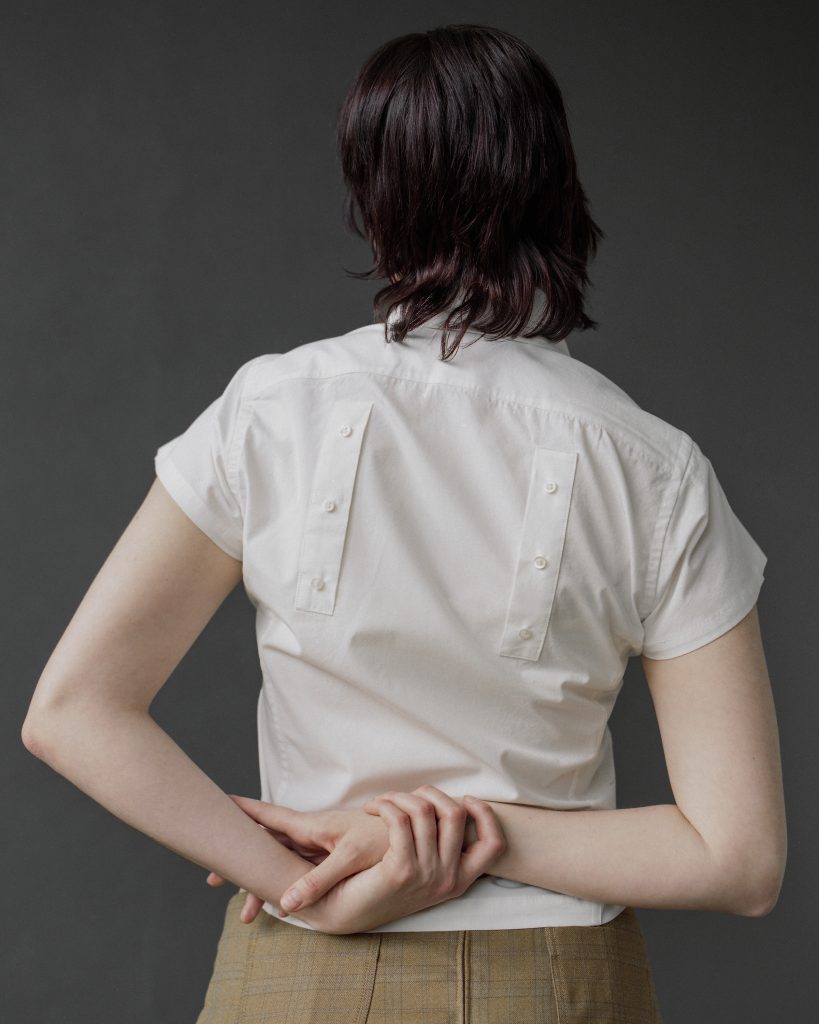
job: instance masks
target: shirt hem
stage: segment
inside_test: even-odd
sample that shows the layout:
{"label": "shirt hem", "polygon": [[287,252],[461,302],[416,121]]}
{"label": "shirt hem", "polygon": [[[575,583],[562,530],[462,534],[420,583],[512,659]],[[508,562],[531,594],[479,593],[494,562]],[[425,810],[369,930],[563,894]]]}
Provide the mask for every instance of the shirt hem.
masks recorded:
{"label": "shirt hem", "polygon": [[[504,913],[492,906],[472,909],[447,907],[447,916],[424,916],[437,907],[430,908],[367,931],[361,934],[380,932],[412,932],[478,930],[510,930],[528,928],[579,926],[595,926],[605,924],[612,920],[626,909],[625,905],[602,904],[586,901],[574,908],[563,907],[557,912],[542,908]],[[263,911],[285,923],[308,930],[319,931],[292,913],[281,919],[274,905],[267,902],[263,904]]]}

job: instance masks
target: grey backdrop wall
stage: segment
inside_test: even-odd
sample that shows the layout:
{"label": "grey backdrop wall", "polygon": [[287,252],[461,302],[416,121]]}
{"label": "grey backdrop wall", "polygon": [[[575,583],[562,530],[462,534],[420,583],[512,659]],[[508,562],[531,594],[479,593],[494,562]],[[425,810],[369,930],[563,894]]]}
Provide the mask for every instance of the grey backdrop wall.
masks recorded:
{"label": "grey backdrop wall", "polygon": [[[4,764],[3,1007],[10,1022],[193,1022],[201,1005],[230,888],[209,889],[203,871],[120,822],[25,750],[19,732],[36,679],[72,613],[153,480],[153,453],[217,395],[235,368],[252,355],[342,333],[369,321],[374,286],[350,280],[343,270],[369,267],[369,250],[343,230],[333,132],[338,104],[361,62],[382,40],[458,20],[494,24],[526,38],[549,63],[564,90],[584,184],[607,237],[592,271],[591,311],[601,331],[569,336],[572,353],[612,378],[645,407],[690,433],[710,457],[737,513],[769,557],[759,608],[781,730],[790,838],[789,866],[779,905],[766,919],[640,909],[667,1024],[795,1019],[816,1005],[816,793],[817,519],[816,12],[811,3],[526,3],[362,3],[52,2],[0,3],[3,402]],[[258,795],[254,708],[260,683],[251,607],[240,586],[224,604],[156,700],[153,715],[193,759],[228,792]],[[612,720],[621,807],[671,801],[658,732],[639,663],[633,660]]]}

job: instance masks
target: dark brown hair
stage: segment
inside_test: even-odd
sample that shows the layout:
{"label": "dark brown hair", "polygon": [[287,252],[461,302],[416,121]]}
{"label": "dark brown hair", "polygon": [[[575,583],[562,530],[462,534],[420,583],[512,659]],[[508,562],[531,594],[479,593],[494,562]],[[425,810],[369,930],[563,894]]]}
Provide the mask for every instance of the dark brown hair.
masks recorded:
{"label": "dark brown hair", "polygon": [[[483,25],[456,24],[401,36],[382,44],[364,63],[341,106],[336,136],[346,192],[343,215],[346,226],[372,245],[375,264],[369,271],[346,273],[359,279],[386,278],[390,281],[373,299],[374,320],[382,323],[400,305],[393,340],[400,340],[418,325],[448,309],[441,348],[444,360],[455,354],[467,328],[498,337],[519,335],[559,341],[572,330],[598,327],[583,310],[588,264],[604,234],[593,220],[580,182],[560,88],[542,60],[526,43],[504,31]],[[537,304],[539,288],[543,315],[523,334]],[[449,352],[445,346],[449,329],[458,333]],[[364,227],[355,219],[359,209]]]}

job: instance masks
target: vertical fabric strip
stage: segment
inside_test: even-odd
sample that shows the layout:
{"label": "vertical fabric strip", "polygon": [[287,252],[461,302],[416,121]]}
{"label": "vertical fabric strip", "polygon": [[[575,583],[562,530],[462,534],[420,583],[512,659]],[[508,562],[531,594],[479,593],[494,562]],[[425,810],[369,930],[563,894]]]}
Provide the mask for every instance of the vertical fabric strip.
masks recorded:
{"label": "vertical fabric strip", "polygon": [[499,655],[536,661],[540,656],[548,628],[562,556],[578,456],[576,452],[555,450],[537,446],[532,453],[530,479],[521,532],[517,561],[514,567],[512,583],[503,630],[498,650]]}
{"label": "vertical fabric strip", "polygon": [[313,483],[303,526],[295,596],[295,609],[330,615],[334,612],[343,553],[363,439],[373,403],[369,401],[341,400],[333,404],[325,428],[313,477]]}

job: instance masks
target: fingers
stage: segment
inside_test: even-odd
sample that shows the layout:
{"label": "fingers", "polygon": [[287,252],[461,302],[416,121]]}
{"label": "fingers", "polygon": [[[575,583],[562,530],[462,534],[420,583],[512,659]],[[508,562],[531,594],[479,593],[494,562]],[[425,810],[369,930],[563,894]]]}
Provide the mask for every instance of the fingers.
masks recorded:
{"label": "fingers", "polygon": [[418,862],[416,852],[416,844],[410,816],[407,812],[393,803],[391,798],[383,797],[376,798],[375,802],[379,809],[379,813],[386,823],[388,828],[389,849],[385,855],[384,860],[390,859],[404,871],[417,870]]}
{"label": "fingers", "polygon": [[[263,906],[264,900],[248,892],[243,887],[239,887],[238,893],[246,892],[247,896],[239,918],[245,923],[250,923],[255,919]],[[215,872],[210,872],[207,877],[206,882],[213,887],[223,886],[226,880]]]}
{"label": "fingers", "polygon": [[435,805],[437,813],[438,848],[439,856],[444,865],[456,872],[463,848],[465,828],[468,817],[467,810],[446,793],[432,785],[424,785],[413,791]]}
{"label": "fingers", "polygon": [[467,887],[500,857],[507,849],[507,842],[499,822],[489,803],[464,796],[464,805],[468,812],[474,819],[476,824],[477,838],[464,851],[461,857],[460,865]]}
{"label": "fingers", "polygon": [[[439,850],[438,822],[436,805],[420,795],[397,792],[391,792],[375,802],[392,805],[404,812],[409,820],[409,827],[412,849],[407,845],[405,839],[401,840],[403,853],[396,851],[406,872],[418,870],[423,878],[430,879],[441,875],[441,860]],[[407,834],[406,824],[401,833],[402,837]]]}
{"label": "fingers", "polygon": [[277,829],[291,836],[296,817],[301,813],[292,808],[282,805],[278,805],[248,797],[234,794],[227,794],[243,811],[259,823],[270,829]]}
{"label": "fingers", "polygon": [[[387,796],[391,802],[408,813],[411,822],[418,865],[423,876],[429,879],[443,877],[454,884],[457,876],[457,864],[460,858],[463,835],[463,826],[466,816],[454,801],[441,791],[431,786],[423,788],[430,793],[429,799],[417,790],[412,794],[392,792]],[[453,830],[452,807],[461,821],[460,839],[458,835],[457,823]],[[446,820],[438,820],[439,805]]]}
{"label": "fingers", "polygon": [[[419,861],[423,861],[425,868],[429,866],[426,850],[433,852],[431,828],[423,828],[423,818],[418,818],[418,814],[427,814],[431,824],[433,816],[423,809],[425,803],[432,804],[436,815],[437,857],[442,867],[449,869],[449,875],[454,881],[464,846],[465,831],[469,816],[467,810],[445,792],[432,785],[422,785],[410,794],[390,791],[368,801],[362,807],[367,813],[379,814],[379,799],[388,799],[409,813],[414,824],[414,834]],[[416,801],[417,796],[422,799],[421,805]]]}
{"label": "fingers", "polygon": [[250,923],[256,918],[263,906],[264,900],[248,892],[242,911],[240,913],[240,920],[246,923]]}
{"label": "fingers", "polygon": [[[394,821],[403,824],[397,840],[398,846],[394,846],[391,835],[390,842],[401,877],[407,880],[413,877],[418,883],[427,884],[435,881],[439,884],[455,883],[458,871],[457,860],[460,855],[460,844],[456,844],[458,853],[454,857],[450,854],[447,861],[442,863],[438,845],[439,841],[437,809],[435,804],[416,793],[396,793],[392,792],[376,800],[377,805],[382,805],[386,815],[392,814]],[[448,848],[452,849],[451,823],[446,824],[444,842]],[[399,818],[402,810],[408,822]],[[444,813],[448,813],[444,804]]]}
{"label": "fingers", "polygon": [[314,868],[305,874],[284,893],[280,900],[280,907],[283,912],[280,916],[286,917],[288,912],[313,904],[340,881],[358,870],[358,850],[341,843]]}
{"label": "fingers", "polygon": [[317,854],[323,854],[327,851],[313,836],[310,821],[310,816],[287,806],[273,804],[247,797],[231,794],[227,794],[245,813],[264,828],[282,845],[293,850],[305,859],[311,859]]}
{"label": "fingers", "polygon": [[[390,847],[400,868],[399,874],[407,880],[414,875],[416,884],[425,885],[442,898],[451,898],[466,890],[506,849],[506,841],[499,823],[490,804],[484,801],[465,802],[463,806],[435,786],[422,786],[411,794],[390,792],[369,802],[388,822],[390,830]],[[477,839],[465,847],[465,832],[469,814],[475,819]],[[415,848],[415,862],[411,856],[410,841]]]}

